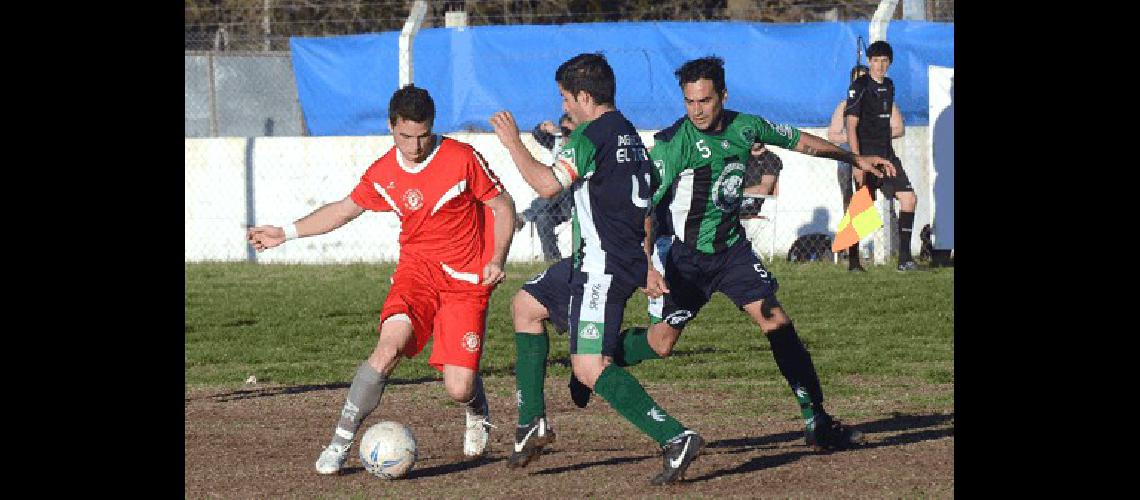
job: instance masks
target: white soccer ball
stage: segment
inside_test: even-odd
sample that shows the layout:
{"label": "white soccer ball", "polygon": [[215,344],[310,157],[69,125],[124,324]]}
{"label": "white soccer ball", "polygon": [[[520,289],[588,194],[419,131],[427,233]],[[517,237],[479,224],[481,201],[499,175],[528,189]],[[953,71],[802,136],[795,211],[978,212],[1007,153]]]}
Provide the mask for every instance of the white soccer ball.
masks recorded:
{"label": "white soccer ball", "polygon": [[366,470],[373,475],[385,479],[397,479],[405,476],[412,469],[417,458],[417,447],[415,437],[407,427],[400,423],[392,421],[382,421],[368,428],[361,439],[359,449],[360,459]]}

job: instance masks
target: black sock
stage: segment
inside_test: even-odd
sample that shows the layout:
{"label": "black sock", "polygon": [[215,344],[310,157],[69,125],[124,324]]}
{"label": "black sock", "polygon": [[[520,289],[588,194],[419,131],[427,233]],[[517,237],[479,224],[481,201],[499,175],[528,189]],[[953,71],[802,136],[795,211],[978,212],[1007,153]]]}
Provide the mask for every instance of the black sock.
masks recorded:
{"label": "black sock", "polygon": [[855,242],[848,250],[849,269],[861,267],[860,257],[859,252],[859,242]]}
{"label": "black sock", "polygon": [[900,263],[913,260],[911,253],[911,238],[915,213],[911,212],[900,211],[898,220],[899,228],[899,259]]}
{"label": "black sock", "polygon": [[824,413],[822,391],[817,373],[812,362],[810,355],[800,340],[792,324],[788,323],[766,334],[769,342],[777,365],[798,400],[803,418],[808,421],[815,415]]}

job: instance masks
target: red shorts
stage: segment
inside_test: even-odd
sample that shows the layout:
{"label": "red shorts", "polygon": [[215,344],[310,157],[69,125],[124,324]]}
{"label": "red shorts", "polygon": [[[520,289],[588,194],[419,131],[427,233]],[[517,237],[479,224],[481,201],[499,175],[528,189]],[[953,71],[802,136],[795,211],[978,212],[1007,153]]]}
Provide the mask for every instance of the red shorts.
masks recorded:
{"label": "red shorts", "polygon": [[428,341],[434,339],[432,351],[428,361],[435,369],[442,371],[444,365],[453,365],[478,370],[486,327],[486,312],[493,287],[472,284],[460,281],[445,274],[439,265],[402,259],[392,277],[392,285],[381,311],[378,331],[390,316],[402,313],[410,318],[413,330],[412,338],[405,346],[402,353],[410,359],[421,352]]}

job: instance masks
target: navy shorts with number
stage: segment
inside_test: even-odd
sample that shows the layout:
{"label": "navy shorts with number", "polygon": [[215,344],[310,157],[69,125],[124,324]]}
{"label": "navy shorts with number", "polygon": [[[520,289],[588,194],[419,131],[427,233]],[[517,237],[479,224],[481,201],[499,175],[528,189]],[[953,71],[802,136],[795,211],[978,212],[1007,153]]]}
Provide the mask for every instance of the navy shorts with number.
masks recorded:
{"label": "navy shorts with number", "polygon": [[649,300],[649,314],[652,320],[664,320],[677,329],[682,329],[710,299],[714,292],[722,292],[739,308],[759,300],[766,300],[771,307],[780,305],[775,296],[778,286],[776,278],[768,272],[752,249],[750,242],[743,237],[723,252],[711,255],[700,252],[671,236],[659,237],[654,247],[653,264],[664,277],[670,292],[658,298]]}

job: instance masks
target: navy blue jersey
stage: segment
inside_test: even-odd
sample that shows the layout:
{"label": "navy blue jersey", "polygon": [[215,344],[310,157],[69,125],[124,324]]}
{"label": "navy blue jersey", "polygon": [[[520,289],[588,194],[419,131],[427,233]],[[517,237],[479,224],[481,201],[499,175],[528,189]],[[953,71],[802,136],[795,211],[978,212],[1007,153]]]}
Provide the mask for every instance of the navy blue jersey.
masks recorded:
{"label": "navy blue jersey", "polygon": [[574,199],[572,248],[574,269],[581,272],[610,274],[628,284],[644,285],[648,264],[643,248],[645,236],[644,222],[649,206],[652,163],[637,131],[621,113],[615,110],[603,114],[595,120],[582,123],[575,129],[558,155],[557,164],[574,180],[570,187]]}

